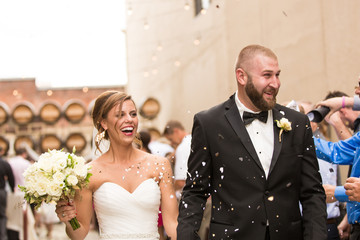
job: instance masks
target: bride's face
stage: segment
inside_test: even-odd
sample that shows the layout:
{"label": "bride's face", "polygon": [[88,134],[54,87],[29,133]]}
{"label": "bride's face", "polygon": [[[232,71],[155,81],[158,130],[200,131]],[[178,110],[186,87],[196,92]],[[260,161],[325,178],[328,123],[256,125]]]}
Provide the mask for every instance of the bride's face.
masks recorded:
{"label": "bride's face", "polygon": [[117,105],[112,108],[107,115],[106,119],[103,120],[103,126],[107,131],[111,142],[112,140],[119,139],[127,142],[131,144],[134,139],[137,131],[138,125],[137,109],[136,109],[135,105],[132,100],[127,100],[123,102],[122,106]]}

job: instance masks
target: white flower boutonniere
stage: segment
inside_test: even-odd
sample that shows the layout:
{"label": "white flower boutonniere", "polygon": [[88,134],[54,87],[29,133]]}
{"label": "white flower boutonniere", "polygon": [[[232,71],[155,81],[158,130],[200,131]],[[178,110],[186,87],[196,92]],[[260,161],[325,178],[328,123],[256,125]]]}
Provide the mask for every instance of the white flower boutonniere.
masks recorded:
{"label": "white flower boutonniere", "polygon": [[277,125],[280,129],[279,138],[279,142],[281,142],[281,136],[284,130],[285,131],[287,132],[293,129],[291,127],[291,122],[286,118],[281,118],[279,122],[279,120],[275,120],[277,124]]}

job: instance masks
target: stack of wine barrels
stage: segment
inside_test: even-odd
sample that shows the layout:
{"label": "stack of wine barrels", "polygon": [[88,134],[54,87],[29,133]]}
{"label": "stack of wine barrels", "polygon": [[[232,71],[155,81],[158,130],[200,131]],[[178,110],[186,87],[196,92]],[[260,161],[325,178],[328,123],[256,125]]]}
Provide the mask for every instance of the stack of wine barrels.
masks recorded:
{"label": "stack of wine barrels", "polygon": [[[70,153],[75,145],[76,153],[81,153],[85,148],[87,144],[87,141],[84,135],[81,131],[82,128],[75,132],[71,132],[67,133],[68,136],[62,138],[57,135],[62,132],[63,125],[57,127],[57,124],[62,117],[72,126],[82,123],[85,117],[89,112],[83,102],[75,99],[72,99],[65,102],[62,107],[58,102],[52,100],[43,102],[39,107],[37,112],[33,104],[27,101],[18,102],[11,109],[4,102],[0,102],[0,130],[1,135],[0,140],[0,145],[5,151],[7,153],[11,147],[15,150],[22,147],[26,144],[35,150],[42,152],[48,151],[48,149],[57,149],[66,148]],[[49,129],[53,129],[53,130],[42,133],[40,129]],[[14,141],[9,141],[10,135],[16,135],[10,139]],[[37,128],[28,126],[36,126],[32,123],[36,123]],[[14,146],[10,146],[9,142],[13,143]]]}

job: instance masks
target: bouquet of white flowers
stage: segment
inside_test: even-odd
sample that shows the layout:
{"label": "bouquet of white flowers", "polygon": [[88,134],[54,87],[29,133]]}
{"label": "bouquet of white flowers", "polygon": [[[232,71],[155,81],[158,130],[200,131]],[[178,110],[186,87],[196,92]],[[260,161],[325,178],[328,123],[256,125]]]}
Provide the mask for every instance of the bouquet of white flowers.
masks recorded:
{"label": "bouquet of white flowers", "polygon": [[[18,186],[25,194],[24,198],[31,204],[34,204],[36,209],[41,206],[42,202],[51,203],[51,202],[55,203],[61,199],[69,200],[74,198],[75,191],[84,187],[89,183],[89,178],[93,174],[89,173],[90,166],[86,165],[84,158],[75,155],[75,147],[72,153],[67,153],[62,150],[50,150],[40,155],[38,161],[31,165],[24,173],[25,181],[25,186]],[[74,230],[78,229],[80,225],[77,219],[75,218],[70,220],[71,225]]]}

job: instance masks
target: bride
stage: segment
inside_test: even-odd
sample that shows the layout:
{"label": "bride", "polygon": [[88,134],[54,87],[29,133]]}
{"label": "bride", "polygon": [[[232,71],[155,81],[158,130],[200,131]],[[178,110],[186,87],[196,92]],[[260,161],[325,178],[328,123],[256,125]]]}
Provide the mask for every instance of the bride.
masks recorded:
{"label": "bride", "polygon": [[[77,192],[73,202],[59,201],[56,207],[56,212],[60,220],[66,224],[66,233],[72,239],[84,239],[89,232],[90,224],[94,208],[99,224],[100,239],[108,239],[155,240],[159,239],[157,227],[157,222],[159,207],[161,205],[163,221],[166,232],[171,239],[176,239],[176,233],[178,209],[174,190],[171,166],[167,159],[147,153],[138,149],[134,145],[134,141],[139,141],[136,136],[138,125],[137,109],[131,97],[118,91],[106,91],[97,97],[92,114],[93,122],[98,131],[95,147],[100,151],[99,144],[103,138],[110,142],[110,148],[98,158],[91,162],[91,175],[89,186]],[[81,226],[78,230],[72,230],[69,220],[76,216]]]}

